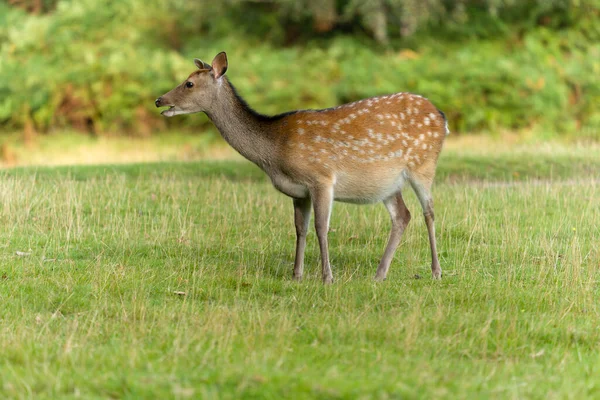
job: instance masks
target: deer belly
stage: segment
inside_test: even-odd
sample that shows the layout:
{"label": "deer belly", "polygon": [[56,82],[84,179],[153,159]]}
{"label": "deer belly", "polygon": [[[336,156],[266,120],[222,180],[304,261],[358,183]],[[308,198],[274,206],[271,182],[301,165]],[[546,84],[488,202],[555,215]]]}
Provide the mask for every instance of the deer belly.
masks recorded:
{"label": "deer belly", "polygon": [[368,173],[357,175],[345,176],[341,175],[336,179],[336,183],[334,187],[334,200],[342,202],[365,204],[379,202],[391,196],[401,190],[406,181],[406,176],[404,172],[392,171],[387,174],[372,174]]}

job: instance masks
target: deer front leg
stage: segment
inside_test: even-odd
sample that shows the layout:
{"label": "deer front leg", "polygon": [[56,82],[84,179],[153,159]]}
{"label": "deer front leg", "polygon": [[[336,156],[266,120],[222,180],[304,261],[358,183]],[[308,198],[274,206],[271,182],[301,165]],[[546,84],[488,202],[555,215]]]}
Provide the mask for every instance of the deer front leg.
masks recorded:
{"label": "deer front leg", "polygon": [[333,200],[333,187],[319,187],[311,190],[311,195],[314,207],[315,219],[315,227],[320,248],[322,268],[322,277],[324,284],[329,284],[333,283],[333,277],[329,261],[328,246],[328,241],[327,237],[329,228],[329,223]]}
{"label": "deer front leg", "polygon": [[293,199],[294,209],[294,215],[296,234],[296,251],[293,274],[293,279],[298,280],[302,280],[305,249],[307,233],[310,219],[311,207],[311,201],[310,197],[303,199]]}

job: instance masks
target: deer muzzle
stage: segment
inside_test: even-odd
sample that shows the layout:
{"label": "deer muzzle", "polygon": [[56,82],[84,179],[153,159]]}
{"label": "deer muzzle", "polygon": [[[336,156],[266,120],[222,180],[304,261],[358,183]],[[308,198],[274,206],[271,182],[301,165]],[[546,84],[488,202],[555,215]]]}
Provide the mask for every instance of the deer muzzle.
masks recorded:
{"label": "deer muzzle", "polygon": [[164,110],[160,113],[163,115],[169,117],[176,115],[177,115],[177,113],[174,105],[167,103],[163,100],[162,96],[155,100],[155,105],[157,108],[162,107],[170,107],[166,110]]}

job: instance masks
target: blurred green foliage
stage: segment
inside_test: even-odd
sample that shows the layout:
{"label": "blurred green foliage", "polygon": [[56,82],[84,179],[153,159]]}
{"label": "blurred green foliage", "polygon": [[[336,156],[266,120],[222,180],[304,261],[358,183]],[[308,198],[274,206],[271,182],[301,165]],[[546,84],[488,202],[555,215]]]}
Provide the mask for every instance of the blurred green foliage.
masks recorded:
{"label": "blurred green foliage", "polygon": [[121,132],[145,134],[175,126],[195,128],[207,123],[205,118],[186,117],[164,120],[155,109],[152,100],[181,82],[193,69],[193,56],[209,62],[218,51],[227,50],[230,59],[229,76],[249,103],[262,112],[273,113],[299,108],[321,108],[384,93],[411,91],[428,97],[448,115],[453,131],[486,131],[539,128],[545,132],[592,137],[600,137],[600,79],[600,0],[458,0],[376,0],[368,2],[352,0],[226,0],[220,1],[146,0],[0,0],[0,124],[5,130],[25,128],[41,132],[68,127],[98,134]]}

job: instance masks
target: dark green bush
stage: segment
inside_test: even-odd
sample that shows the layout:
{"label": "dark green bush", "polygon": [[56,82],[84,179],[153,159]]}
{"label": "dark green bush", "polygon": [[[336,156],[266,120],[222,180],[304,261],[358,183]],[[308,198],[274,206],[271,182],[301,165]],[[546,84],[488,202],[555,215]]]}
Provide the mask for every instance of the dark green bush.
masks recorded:
{"label": "dark green bush", "polygon": [[[548,132],[585,134],[598,137],[600,114],[596,105],[600,103],[600,28],[596,22],[600,8],[596,0],[581,1],[588,8],[585,14],[570,0],[548,2],[464,1],[463,16],[453,14],[454,9],[432,7],[432,11],[409,37],[393,33],[391,21],[389,27],[390,42],[386,47],[375,43],[351,23],[354,14],[367,11],[353,10],[353,1],[339,2],[337,27],[325,37],[306,28],[292,46],[283,46],[298,24],[310,22],[311,8],[301,10],[286,0],[256,6],[240,0],[218,2],[171,0],[152,2],[140,0],[94,0],[62,1],[50,13],[33,15],[0,1],[0,126],[7,130],[30,126],[41,132],[67,127],[103,134],[115,132],[147,132],[173,126],[199,128],[207,120],[195,117],[182,117],[165,121],[154,108],[152,100],[180,82],[194,69],[192,57],[199,57],[208,62],[217,51],[227,50],[230,61],[229,76],[249,102],[262,112],[273,113],[296,108],[326,107],[378,94],[402,91],[422,93],[447,113],[454,131],[485,131],[538,128]],[[496,11],[474,5],[498,4]],[[443,25],[439,19],[445,12],[452,16]],[[411,1],[390,0],[385,7]],[[461,18],[475,22],[460,24]],[[476,21],[486,21],[487,27]]]}

